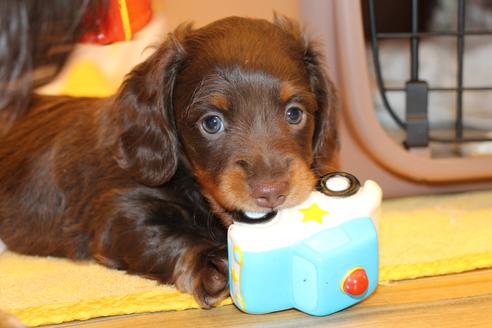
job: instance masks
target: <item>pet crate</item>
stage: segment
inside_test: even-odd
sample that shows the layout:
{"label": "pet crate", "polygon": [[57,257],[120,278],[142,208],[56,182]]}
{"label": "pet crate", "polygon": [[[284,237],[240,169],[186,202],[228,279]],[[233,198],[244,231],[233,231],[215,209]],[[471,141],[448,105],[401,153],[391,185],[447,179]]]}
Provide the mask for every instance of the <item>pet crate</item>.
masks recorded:
{"label": "pet crate", "polygon": [[[465,85],[464,68],[466,52],[465,42],[467,38],[491,37],[492,31],[467,29],[465,22],[466,0],[457,0],[455,26],[448,30],[422,30],[419,20],[419,0],[408,0],[411,22],[410,31],[383,33],[377,30],[377,13],[378,0],[311,0],[300,2],[301,17],[310,32],[321,37],[329,75],[338,87],[340,104],[340,127],[341,149],[338,161],[340,168],[353,173],[363,180],[370,178],[376,180],[382,185],[386,197],[428,193],[472,190],[492,187],[492,152],[482,151],[474,153],[472,149],[492,148],[492,122],[492,100],[489,111],[485,110],[477,120],[483,125],[479,128],[471,128],[466,125],[467,106],[464,100],[468,92],[474,92],[481,96],[492,92],[492,85]],[[447,69],[445,73],[454,75],[453,81],[447,85],[439,85],[422,74],[421,64],[426,53],[424,47],[430,39],[446,38],[454,42],[451,50],[455,57],[453,69]],[[388,66],[382,61],[380,51],[385,40],[396,40],[405,45],[406,55],[397,55],[398,59],[406,60],[408,71],[401,73],[401,85],[387,85],[385,70]],[[430,121],[444,107],[453,117],[452,124],[442,124]],[[369,18],[369,29],[364,37],[362,6],[366,6]],[[400,113],[396,112],[394,104],[391,100],[392,94],[400,94]],[[454,101],[446,103],[435,102],[436,94],[445,94]],[[383,110],[387,113],[386,124],[381,114]],[[438,49],[437,54],[438,60],[444,52]]]}

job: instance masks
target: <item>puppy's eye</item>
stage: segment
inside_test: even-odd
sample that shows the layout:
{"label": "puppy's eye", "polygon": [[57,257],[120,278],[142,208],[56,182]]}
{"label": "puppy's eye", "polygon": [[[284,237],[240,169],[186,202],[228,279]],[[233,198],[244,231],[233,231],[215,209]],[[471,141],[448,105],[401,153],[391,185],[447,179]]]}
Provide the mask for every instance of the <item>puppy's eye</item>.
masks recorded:
{"label": "puppy's eye", "polygon": [[224,125],[223,121],[221,117],[217,115],[207,115],[209,116],[206,116],[201,120],[201,124],[203,131],[209,134],[216,134],[223,131],[224,129]]}
{"label": "puppy's eye", "polygon": [[303,111],[300,107],[294,106],[292,106],[287,108],[285,116],[288,123],[291,124],[296,125],[301,123],[302,121],[304,112]]}

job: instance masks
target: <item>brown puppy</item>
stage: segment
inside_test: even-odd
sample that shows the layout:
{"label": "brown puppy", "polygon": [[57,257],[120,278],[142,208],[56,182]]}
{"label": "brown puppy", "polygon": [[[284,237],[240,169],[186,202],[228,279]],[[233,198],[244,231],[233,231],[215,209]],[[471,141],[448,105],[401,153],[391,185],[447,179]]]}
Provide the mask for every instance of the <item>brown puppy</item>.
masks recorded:
{"label": "brown puppy", "polygon": [[16,123],[0,141],[0,236],[11,250],[28,254],[63,256],[75,259],[94,259],[108,266],[151,277],[176,286],[180,290],[192,294],[203,307],[213,306],[227,296],[226,227],[234,220],[247,220],[266,216],[273,211],[298,204],[304,200],[312,189],[317,176],[325,172],[336,148],[335,113],[333,88],[324,75],[317,52],[295,24],[286,19],[276,18],[274,22],[233,17],[221,20],[194,31],[189,25],[178,28],[151,57],[131,71],[115,98],[101,99],[59,97],[33,97],[29,114]]}

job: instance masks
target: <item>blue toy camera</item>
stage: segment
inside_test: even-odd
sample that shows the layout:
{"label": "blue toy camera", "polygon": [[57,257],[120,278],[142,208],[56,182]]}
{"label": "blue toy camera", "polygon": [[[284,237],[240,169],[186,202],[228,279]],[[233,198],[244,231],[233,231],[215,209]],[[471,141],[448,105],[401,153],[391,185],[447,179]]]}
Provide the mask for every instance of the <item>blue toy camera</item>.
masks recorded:
{"label": "blue toy camera", "polygon": [[366,298],[375,290],[378,280],[378,254],[377,217],[382,197],[381,189],[375,182],[368,180],[362,187],[354,176],[340,171],[323,177],[320,181],[318,187],[304,203],[294,208],[279,211],[276,216],[267,222],[252,224],[237,222],[230,226],[228,233],[229,265],[229,280],[231,296],[237,307],[248,313],[267,313],[291,308],[295,308],[312,315],[327,315],[350,306]]}

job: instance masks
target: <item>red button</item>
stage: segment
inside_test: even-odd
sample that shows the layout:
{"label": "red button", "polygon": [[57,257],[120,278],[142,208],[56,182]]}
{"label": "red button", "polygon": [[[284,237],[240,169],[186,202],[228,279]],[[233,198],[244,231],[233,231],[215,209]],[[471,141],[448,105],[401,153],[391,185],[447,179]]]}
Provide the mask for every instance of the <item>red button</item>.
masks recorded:
{"label": "red button", "polygon": [[367,275],[365,271],[362,267],[356,267],[348,272],[343,281],[341,286],[343,291],[347,294],[354,296],[358,296],[362,294],[367,291],[369,282]]}

